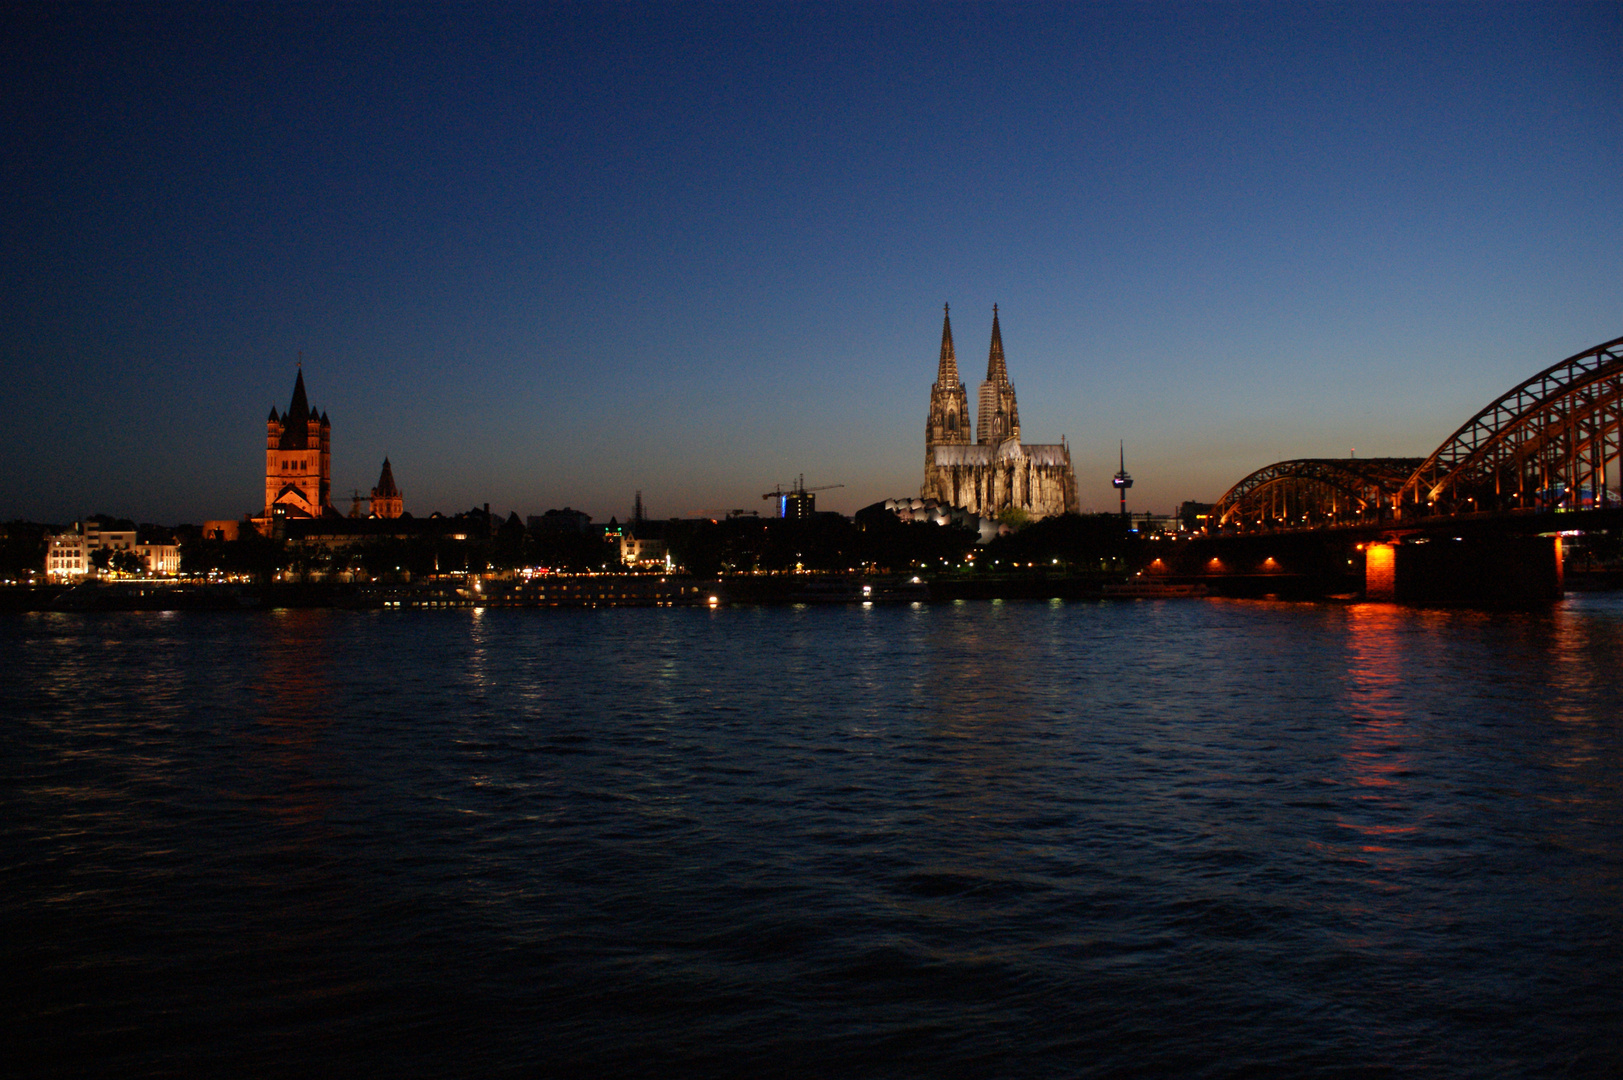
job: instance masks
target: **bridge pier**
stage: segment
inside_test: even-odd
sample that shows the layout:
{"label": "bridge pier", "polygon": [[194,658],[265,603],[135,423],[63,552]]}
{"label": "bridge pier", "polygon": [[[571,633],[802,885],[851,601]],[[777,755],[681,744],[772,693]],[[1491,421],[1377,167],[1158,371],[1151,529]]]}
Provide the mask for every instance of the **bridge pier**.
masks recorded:
{"label": "bridge pier", "polygon": [[1373,601],[1510,606],[1559,600],[1563,594],[1563,563],[1560,537],[1511,535],[1411,540],[1399,543],[1372,543],[1365,546],[1365,599]]}

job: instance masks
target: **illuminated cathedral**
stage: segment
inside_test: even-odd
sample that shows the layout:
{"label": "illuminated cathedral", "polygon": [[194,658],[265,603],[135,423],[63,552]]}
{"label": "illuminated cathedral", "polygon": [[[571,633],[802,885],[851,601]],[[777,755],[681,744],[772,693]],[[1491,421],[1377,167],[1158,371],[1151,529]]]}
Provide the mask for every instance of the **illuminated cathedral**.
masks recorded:
{"label": "illuminated cathedral", "polygon": [[1008,377],[997,311],[995,304],[987,376],[979,386],[977,415],[972,432],[966,386],[959,379],[950,324],[950,311],[945,311],[937,382],[932,387],[926,431],[926,461],[921,496],[992,519],[1013,508],[1035,519],[1077,511],[1077,489],[1068,444],[1022,444],[1015,389]]}

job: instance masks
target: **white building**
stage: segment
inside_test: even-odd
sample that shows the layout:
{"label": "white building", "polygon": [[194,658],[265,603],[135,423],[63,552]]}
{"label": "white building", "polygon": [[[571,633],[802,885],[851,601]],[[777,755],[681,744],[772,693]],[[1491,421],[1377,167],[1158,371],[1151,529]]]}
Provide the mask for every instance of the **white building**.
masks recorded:
{"label": "white building", "polygon": [[133,550],[142,558],[148,576],[157,577],[169,577],[178,576],[180,569],[180,555],[179,546],[174,544],[137,544]]}
{"label": "white building", "polygon": [[90,549],[86,536],[76,531],[51,536],[49,540],[45,563],[45,569],[48,581],[57,582],[82,580],[90,571],[89,553]]}
{"label": "white building", "polygon": [[625,565],[635,567],[646,567],[667,564],[667,551],[665,542],[660,539],[639,539],[629,535],[621,535],[620,540],[620,550],[621,560]]}
{"label": "white building", "polygon": [[149,576],[177,576],[180,569],[179,546],[172,544],[139,544],[135,530],[106,530],[94,521],[75,525],[73,530],[50,537],[45,560],[46,580],[57,582],[80,581],[97,573],[91,558],[92,552],[99,550],[130,551],[140,558],[144,573]]}
{"label": "white building", "polygon": [[119,530],[105,529],[94,520],[82,524],[76,523],[75,530],[82,532],[92,550],[104,548],[116,551],[133,549],[137,543],[137,534],[135,530]]}

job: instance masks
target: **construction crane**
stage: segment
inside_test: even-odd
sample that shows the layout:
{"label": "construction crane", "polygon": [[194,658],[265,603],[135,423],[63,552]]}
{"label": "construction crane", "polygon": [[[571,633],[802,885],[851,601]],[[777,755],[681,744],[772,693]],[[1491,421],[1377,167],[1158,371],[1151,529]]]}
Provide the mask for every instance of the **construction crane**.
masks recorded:
{"label": "construction crane", "polygon": [[804,474],[800,474],[795,483],[786,491],[781,484],[776,486],[774,490],[763,494],[762,499],[776,499],[778,503],[776,517],[809,518],[815,508],[815,499],[812,492],[842,488],[843,484],[824,485],[808,488],[804,482]]}

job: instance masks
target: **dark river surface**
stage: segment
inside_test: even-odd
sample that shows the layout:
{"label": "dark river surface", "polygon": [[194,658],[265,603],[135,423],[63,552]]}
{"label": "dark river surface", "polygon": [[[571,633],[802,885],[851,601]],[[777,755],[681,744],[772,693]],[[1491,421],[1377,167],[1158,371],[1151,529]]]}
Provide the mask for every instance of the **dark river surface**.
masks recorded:
{"label": "dark river surface", "polygon": [[880,607],[17,615],[0,618],[0,943],[5,968],[0,1073],[45,1076],[711,1076],[900,1077],[1619,1076],[1623,1060],[1623,596],[1590,596],[1518,614],[1247,602],[967,603]]}

